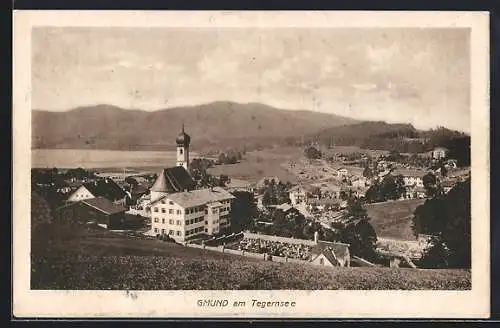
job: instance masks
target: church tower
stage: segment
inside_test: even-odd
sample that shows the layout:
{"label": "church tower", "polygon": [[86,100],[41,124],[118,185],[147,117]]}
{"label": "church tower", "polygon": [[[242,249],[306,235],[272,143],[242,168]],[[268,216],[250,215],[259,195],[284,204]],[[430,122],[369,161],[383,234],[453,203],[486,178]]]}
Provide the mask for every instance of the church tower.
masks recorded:
{"label": "church tower", "polygon": [[184,132],[184,124],[182,124],[182,129],[181,133],[177,136],[176,140],[177,148],[177,166],[183,166],[187,171],[189,167],[189,154],[190,136]]}

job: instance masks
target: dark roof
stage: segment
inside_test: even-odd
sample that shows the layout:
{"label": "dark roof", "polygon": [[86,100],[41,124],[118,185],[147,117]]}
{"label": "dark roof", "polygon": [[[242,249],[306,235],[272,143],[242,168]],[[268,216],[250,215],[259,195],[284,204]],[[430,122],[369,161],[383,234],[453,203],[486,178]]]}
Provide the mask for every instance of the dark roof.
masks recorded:
{"label": "dark roof", "polygon": [[83,186],[90,191],[91,194],[95,197],[103,197],[111,201],[122,199],[126,196],[126,192],[117,184],[112,179],[108,178],[104,178],[91,182],[84,183]]}
{"label": "dark roof", "polygon": [[[348,244],[323,241],[318,241],[316,248],[316,252],[317,252],[321,251],[325,253],[330,253],[333,252],[337,258],[342,258],[348,255],[348,249],[349,245]],[[330,252],[327,251],[329,250]],[[324,255],[327,256],[326,254]]]}
{"label": "dark roof", "polygon": [[107,199],[103,197],[95,197],[97,198],[85,199],[87,200],[82,200],[81,203],[87,205],[96,209],[108,215],[126,211],[126,208],[120,205],[115,204],[111,202]]}
{"label": "dark roof", "polygon": [[176,166],[163,169],[153,185],[150,191],[173,193],[193,190],[195,186],[195,183],[191,176],[185,168],[181,166]]}
{"label": "dark roof", "polygon": [[327,259],[330,263],[334,265],[338,263],[338,262],[335,256],[331,250],[329,249],[323,249],[317,246],[315,247],[314,247],[312,251],[313,253],[318,255],[323,254]]}

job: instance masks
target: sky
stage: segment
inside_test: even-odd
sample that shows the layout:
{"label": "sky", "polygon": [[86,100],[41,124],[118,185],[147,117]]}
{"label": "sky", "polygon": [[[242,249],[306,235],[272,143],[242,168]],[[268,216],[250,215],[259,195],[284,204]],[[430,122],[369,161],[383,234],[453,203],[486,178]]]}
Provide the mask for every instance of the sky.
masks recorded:
{"label": "sky", "polygon": [[56,111],[64,111],[80,106],[108,104],[128,109],[156,110],[171,107],[202,104],[214,101],[257,102],[283,109],[320,111],[365,120],[411,123],[417,128],[426,129],[440,126],[470,132],[470,63],[469,30],[456,28],[369,28],[283,28],[261,29],[239,28],[195,28],[37,27],[32,30],[32,108]]}

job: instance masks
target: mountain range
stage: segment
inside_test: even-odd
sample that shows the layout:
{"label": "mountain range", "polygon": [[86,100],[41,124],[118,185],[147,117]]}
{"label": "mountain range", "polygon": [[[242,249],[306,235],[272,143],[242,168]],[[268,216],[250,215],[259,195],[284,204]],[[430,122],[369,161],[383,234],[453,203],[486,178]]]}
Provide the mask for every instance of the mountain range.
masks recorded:
{"label": "mountain range", "polygon": [[98,149],[119,150],[172,150],[175,145],[175,139],[184,123],[186,132],[191,135],[193,150],[220,150],[231,148],[257,149],[275,145],[301,145],[305,142],[318,141],[325,145],[353,145],[375,149],[390,149],[405,152],[420,152],[438,145],[446,145],[450,139],[463,136],[460,132],[439,128],[435,130],[421,131],[416,129],[410,124],[391,124],[380,121],[361,121],[337,115],[304,110],[285,110],[257,103],[249,103],[245,104],[221,101],[195,106],[176,107],[154,111],[127,109],[109,105],[100,105],[75,108],[69,111],[55,112],[40,110],[32,110],[32,148]]}
{"label": "mountain range", "polygon": [[297,137],[313,134],[323,129],[359,123],[354,119],[336,115],[303,110],[283,110],[257,103],[242,104],[231,102],[215,102],[197,106],[178,107],[154,111],[124,109],[109,105],[100,105],[85,107],[79,107],[65,112],[54,112],[43,110],[32,110],[32,148],[114,149],[120,150],[131,149],[152,150],[172,149],[183,122],[187,133],[191,135],[193,148],[215,145],[229,146],[248,142],[265,144],[289,137]]}

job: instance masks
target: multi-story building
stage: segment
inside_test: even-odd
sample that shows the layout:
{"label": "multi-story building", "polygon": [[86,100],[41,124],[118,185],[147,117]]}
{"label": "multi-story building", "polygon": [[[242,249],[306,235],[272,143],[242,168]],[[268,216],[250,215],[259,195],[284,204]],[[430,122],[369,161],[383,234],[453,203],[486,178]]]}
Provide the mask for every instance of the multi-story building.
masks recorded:
{"label": "multi-story building", "polygon": [[200,189],[191,191],[168,194],[154,200],[150,203],[151,209],[151,233],[155,235],[168,235],[177,241],[181,242],[199,235],[212,235],[217,234],[226,228],[230,227],[231,200],[235,198],[230,193],[219,187],[214,188]]}
{"label": "multi-story building", "polygon": [[167,235],[179,242],[185,241],[199,235],[214,235],[230,227],[230,220],[231,202],[235,197],[227,191],[219,187],[200,189],[195,189],[196,184],[189,173],[189,148],[191,137],[184,132],[184,125],[182,131],[176,139],[177,149],[177,166],[164,168],[161,172],[151,188],[149,196],[143,199],[143,206],[151,219],[151,226],[150,235]]}

